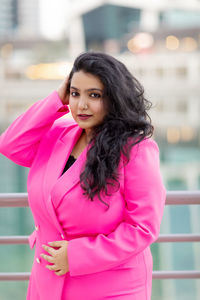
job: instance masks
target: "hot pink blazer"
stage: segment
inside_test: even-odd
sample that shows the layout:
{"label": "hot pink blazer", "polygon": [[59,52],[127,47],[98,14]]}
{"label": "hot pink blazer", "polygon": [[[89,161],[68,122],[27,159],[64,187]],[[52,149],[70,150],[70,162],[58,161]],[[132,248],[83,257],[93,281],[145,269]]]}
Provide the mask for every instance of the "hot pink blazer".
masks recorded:
{"label": "hot pink blazer", "polygon": [[[53,91],[49,96],[36,102],[25,112],[14,121],[0,137],[0,152],[17,164],[30,168],[27,182],[28,200],[33,216],[36,228],[29,238],[29,242],[31,249],[36,244],[35,253],[29,285],[29,290],[37,289],[40,299],[60,300],[65,276],[58,276],[44,266],[48,263],[39,256],[44,252],[41,244],[46,244],[50,241],[65,239],[69,241],[68,248],[69,272],[71,277],[101,272],[107,270],[134,267],[138,254],[142,252],[147,253],[150,245],[158,238],[165,201],[166,191],[160,174],[159,159],[159,150],[156,142],[148,138],[132,148],[129,163],[125,165],[125,160],[122,155],[118,169],[119,173],[120,189],[109,196],[103,195],[102,199],[110,205],[110,209],[95,197],[93,201],[88,200],[82,193],[79,176],[86,160],[87,146],[72,166],[61,176],[66,162],[76,142],[81,134],[82,130],[74,120],[59,118],[68,113],[69,109],[67,105],[63,105],[58,95],[57,91]],[[26,299],[34,299],[29,292]],[[148,256],[147,261],[152,258]]]}

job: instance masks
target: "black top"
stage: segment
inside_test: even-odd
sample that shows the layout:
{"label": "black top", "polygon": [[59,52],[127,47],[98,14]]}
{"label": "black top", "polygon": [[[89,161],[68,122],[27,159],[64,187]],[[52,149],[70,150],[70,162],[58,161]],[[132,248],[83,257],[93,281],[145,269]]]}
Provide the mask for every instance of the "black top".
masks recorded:
{"label": "black top", "polygon": [[74,157],[75,156],[70,155],[67,161],[61,176],[67,171],[76,160]]}

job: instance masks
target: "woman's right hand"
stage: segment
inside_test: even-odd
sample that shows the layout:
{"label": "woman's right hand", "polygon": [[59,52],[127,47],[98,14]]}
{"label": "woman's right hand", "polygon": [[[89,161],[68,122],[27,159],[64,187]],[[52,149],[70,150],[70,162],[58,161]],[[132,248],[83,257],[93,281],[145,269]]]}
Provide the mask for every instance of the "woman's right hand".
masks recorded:
{"label": "woman's right hand", "polygon": [[64,105],[68,105],[69,103],[69,93],[67,93],[67,88],[68,80],[69,76],[66,76],[60,85],[57,90],[59,97]]}

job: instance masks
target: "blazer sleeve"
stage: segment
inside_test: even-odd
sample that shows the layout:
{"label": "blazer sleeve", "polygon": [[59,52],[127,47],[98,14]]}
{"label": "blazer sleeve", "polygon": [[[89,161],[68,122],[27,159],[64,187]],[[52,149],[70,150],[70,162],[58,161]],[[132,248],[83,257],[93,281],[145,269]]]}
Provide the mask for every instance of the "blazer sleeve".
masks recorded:
{"label": "blazer sleeve", "polygon": [[123,222],[120,223],[114,231],[108,234],[99,234],[94,237],[82,237],[70,240],[68,243],[68,255],[69,271],[71,276],[81,275],[104,271],[121,264],[134,255],[136,255],[156,240],[158,237],[165,203],[166,191],[161,178],[159,163],[159,150],[156,142],[150,139],[146,139],[131,149],[130,161],[124,167],[124,199],[126,204],[124,218]]}
{"label": "blazer sleeve", "polygon": [[69,112],[68,106],[63,104],[56,90],[47,97],[36,102],[31,106],[22,114],[14,120],[10,126],[1,134],[0,139],[0,152],[8,158],[17,164],[27,167],[31,167],[33,161],[42,138],[51,127],[56,119],[57,119]]}

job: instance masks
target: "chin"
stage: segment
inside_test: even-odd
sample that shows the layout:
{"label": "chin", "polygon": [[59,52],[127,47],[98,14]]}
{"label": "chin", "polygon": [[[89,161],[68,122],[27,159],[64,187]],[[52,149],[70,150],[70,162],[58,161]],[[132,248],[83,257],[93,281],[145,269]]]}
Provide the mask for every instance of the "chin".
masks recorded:
{"label": "chin", "polygon": [[88,126],[80,122],[77,122],[79,126],[80,127],[84,129],[91,129],[91,126]]}

